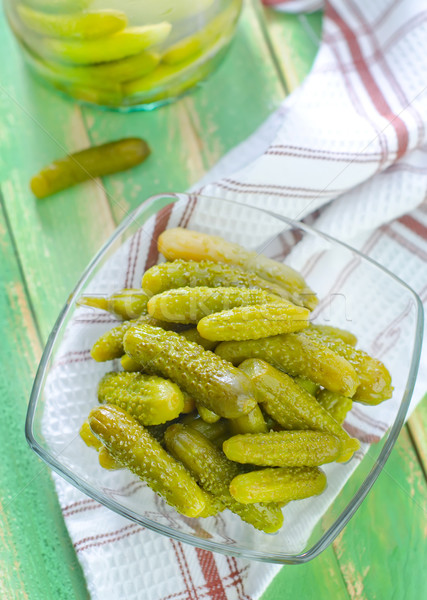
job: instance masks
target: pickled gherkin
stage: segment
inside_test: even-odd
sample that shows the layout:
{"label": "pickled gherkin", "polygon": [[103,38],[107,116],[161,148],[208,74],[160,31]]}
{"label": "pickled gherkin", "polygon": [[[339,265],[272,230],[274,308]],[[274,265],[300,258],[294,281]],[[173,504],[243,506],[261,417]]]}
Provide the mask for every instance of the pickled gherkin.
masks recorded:
{"label": "pickled gherkin", "polygon": [[205,495],[185,468],[167,453],[157,441],[130,415],[118,407],[105,405],[92,410],[89,416],[89,424],[92,431],[107,448],[112,456],[120,463],[129,469],[148,484],[151,489],[163,497],[165,501],[182,514],[189,517],[198,517],[206,507]]}
{"label": "pickled gherkin", "polygon": [[221,417],[214,412],[201,405],[197,407],[198,412],[202,420],[208,423],[214,423],[218,421]]}
{"label": "pickled gherkin", "polygon": [[254,340],[278,334],[298,331],[307,328],[310,314],[309,310],[295,305],[291,303],[282,301],[278,303],[240,307],[207,316],[201,319],[198,324],[197,329],[203,337],[214,341],[229,340]]}
{"label": "pickled gherkin", "polygon": [[224,442],[223,450],[228,459],[239,463],[263,466],[290,467],[314,467],[335,461],[341,455],[341,442],[336,436],[322,431],[305,430],[300,431],[284,431],[264,433],[249,433],[242,435],[235,435]]}
{"label": "pickled gherkin", "polygon": [[281,301],[280,297],[259,289],[248,289],[236,287],[224,287],[218,288],[204,287],[186,287],[168,290],[152,297],[149,301],[147,306],[148,312],[152,317],[167,321],[189,324],[196,323],[208,315],[237,307],[269,303]]}
{"label": "pickled gherkin", "polygon": [[135,27],[129,27],[111,35],[98,39],[78,41],[62,39],[48,38],[43,39],[43,52],[66,62],[79,65],[86,65],[119,60],[134,55],[163,42],[168,36],[171,30],[170,23],[162,22],[157,24]]}
{"label": "pickled gherkin", "polygon": [[319,468],[301,467],[283,467],[281,468],[268,468],[238,475],[230,482],[230,493],[238,502],[245,503],[267,502],[286,503],[291,501],[298,500],[321,494],[326,488],[327,482],[325,474]]}
{"label": "pickled gherkin", "polygon": [[283,516],[279,507],[273,504],[261,505],[245,505],[238,502],[231,496],[229,489],[230,482],[241,472],[241,467],[227,459],[222,452],[218,449],[206,438],[197,431],[178,423],[168,428],[165,434],[166,447],[173,456],[180,460],[204,489],[212,494],[222,502],[226,508],[239,515],[242,520],[267,533],[272,533],[281,528],[283,521]]}
{"label": "pickled gherkin", "polygon": [[202,346],[206,350],[214,350],[218,343],[210,340],[207,340],[200,335],[196,328],[192,328],[181,332],[181,335],[187,339],[188,341],[196,343]]}
{"label": "pickled gherkin", "polygon": [[222,342],[215,348],[215,353],[236,365],[248,358],[260,358],[290,375],[305,377],[329,390],[341,393],[349,397],[353,396],[359,383],[359,379],[354,368],[348,361],[316,339],[306,336],[305,332],[285,334],[255,340]]}
{"label": "pickled gherkin", "polygon": [[314,396],[319,392],[320,386],[306,378],[302,377],[294,377],[294,380],[304,389],[309,393]]}
{"label": "pickled gherkin", "polygon": [[35,196],[40,199],[75,185],[94,178],[129,169],[143,162],[150,155],[150,150],[146,142],[139,138],[128,138],[83,150],[54,161],[31,179],[30,186]]}
{"label": "pickled gherkin", "polygon": [[102,468],[109,470],[113,470],[122,469],[123,467],[110,453],[106,447],[102,446],[99,451],[98,456],[99,463]]}
{"label": "pickled gherkin", "polygon": [[132,358],[125,354],[121,357],[120,361],[123,369],[123,370],[127,372],[138,372],[142,370],[142,368],[140,364],[132,359]]}
{"label": "pickled gherkin", "polygon": [[222,448],[223,443],[230,435],[230,420],[222,419],[213,423],[207,423],[199,417],[197,413],[196,413],[186,415],[180,419],[181,423],[197,431],[204,436],[216,446]]}
{"label": "pickled gherkin", "polygon": [[326,325],[315,324],[311,324],[309,329],[316,331],[323,336],[327,336],[340,339],[344,342],[352,346],[356,346],[357,342],[357,337],[352,333],[347,330],[341,329],[337,327]]}
{"label": "pickled gherkin", "polygon": [[82,425],[79,434],[82,439],[88,447],[91,447],[99,451],[103,446],[102,442],[93,434],[88,423],[87,419]]}
{"label": "pickled gherkin", "polygon": [[307,331],[307,335],[312,339],[317,341],[344,358],[353,366],[359,378],[360,382],[355,394],[349,394],[342,392],[344,396],[350,396],[355,401],[370,405],[376,405],[387,399],[391,398],[393,390],[390,374],[385,366],[380,360],[370,357],[367,353],[348,344],[336,337],[329,336],[310,328]]}
{"label": "pickled gherkin", "polygon": [[101,380],[98,387],[98,399],[101,404],[113,404],[120,407],[131,415],[140,423],[145,426],[162,424],[174,419],[182,412],[184,405],[183,395],[178,386],[170,381],[157,376],[131,372],[125,372],[117,373],[113,372],[105,375]]}
{"label": "pickled gherkin", "polygon": [[229,420],[230,431],[233,435],[251,433],[268,433],[268,428],[261,410],[257,404],[254,409],[246,415],[244,415],[236,419]]}
{"label": "pickled gherkin", "polygon": [[258,394],[258,398],[264,409],[285,429],[313,430],[325,432],[337,437],[341,443],[341,447],[337,462],[344,462],[350,459],[354,453],[360,446],[359,441],[349,436],[346,432],[317,401],[314,397],[299,386],[292,378],[259,359],[249,359],[240,365],[241,369],[249,376]]}
{"label": "pickled gherkin", "polygon": [[[125,353],[123,345],[124,335],[130,327],[136,323],[145,323],[155,327],[161,327],[167,329],[174,329],[174,324],[158,321],[147,315],[143,315],[136,320],[125,321],[99,337],[91,349],[91,357],[98,362],[103,362],[122,357]],[[130,365],[129,361],[125,361],[126,364]],[[136,361],[133,362],[134,367]]]}
{"label": "pickled gherkin", "polygon": [[140,316],[147,313],[147,303],[151,296],[141,289],[123,289],[108,297],[86,296],[82,296],[77,303],[80,306],[87,306],[97,308],[109,312],[120,319],[127,320],[138,318]]}
{"label": "pickled gherkin", "polygon": [[316,398],[320,405],[331,414],[332,417],[341,425],[344,421],[347,414],[351,409],[353,404],[353,400],[340,394],[323,389],[317,394]]}
{"label": "pickled gherkin", "polygon": [[254,391],[250,381],[246,375],[213,353],[206,351],[199,345],[188,341],[183,337],[171,331],[167,332],[160,328],[142,324],[133,324],[126,333],[124,339],[124,348],[127,354],[142,365],[144,371],[166,377],[178,384],[181,389],[196,399],[197,403],[204,406],[219,415],[229,418],[236,418],[251,411],[256,404],[253,395]]}
{"label": "pickled gherkin", "polygon": [[249,251],[237,244],[229,242],[220,237],[180,228],[172,228],[163,232],[160,236],[158,242],[159,251],[169,260],[181,259],[201,261],[206,260],[237,265],[252,273],[286,289],[289,293],[293,302],[312,309],[317,305],[317,297],[307,285],[302,275],[290,267],[252,251]]}
{"label": "pickled gherkin", "polygon": [[142,288],[153,295],[159,294],[168,290],[185,287],[207,287],[211,288],[222,287],[236,287],[261,289],[286,299],[290,299],[290,295],[286,290],[236,266],[217,263],[210,261],[193,261],[175,260],[172,262],[168,262],[153,266],[146,271],[142,279]]}

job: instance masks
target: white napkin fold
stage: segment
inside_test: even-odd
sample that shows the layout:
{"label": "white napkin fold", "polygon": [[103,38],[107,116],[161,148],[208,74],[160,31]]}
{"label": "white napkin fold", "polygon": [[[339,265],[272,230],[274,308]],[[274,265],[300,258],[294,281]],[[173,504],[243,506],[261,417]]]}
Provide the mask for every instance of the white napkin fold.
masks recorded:
{"label": "white napkin fold", "polygon": [[[335,0],[327,3],[322,44],[312,72],[304,83],[252,137],[227,155],[196,188],[209,195],[233,199],[281,213],[292,218],[303,219],[360,249],[405,280],[427,303],[427,207],[424,202],[427,188],[427,61],[427,12],[422,1],[366,0]],[[55,481],[65,520],[86,576],[90,593],[95,600],[231,599],[258,598],[280,567],[213,554],[188,546],[149,531],[107,510],[55,475]],[[93,379],[86,348],[70,333],[59,355],[74,352],[66,374],[70,377],[78,371],[82,386]],[[427,389],[427,357],[425,351],[413,401],[414,407]],[[79,401],[79,395],[67,397],[70,387],[62,386],[60,396],[54,385],[46,401],[54,409],[55,402]],[[352,424],[367,432],[381,434],[384,428],[368,422],[362,410]],[[389,323],[379,344],[379,352],[399,335],[398,322]],[[55,445],[58,433],[70,425],[56,420],[53,426],[46,423],[45,434]],[[139,257],[145,253],[134,248],[128,252],[134,275],[139,275]],[[84,370],[73,371],[73,361],[77,361]],[[198,219],[196,214],[189,216],[189,226]],[[282,3],[282,7],[292,8],[292,3]],[[302,7],[301,0],[293,6]]]}

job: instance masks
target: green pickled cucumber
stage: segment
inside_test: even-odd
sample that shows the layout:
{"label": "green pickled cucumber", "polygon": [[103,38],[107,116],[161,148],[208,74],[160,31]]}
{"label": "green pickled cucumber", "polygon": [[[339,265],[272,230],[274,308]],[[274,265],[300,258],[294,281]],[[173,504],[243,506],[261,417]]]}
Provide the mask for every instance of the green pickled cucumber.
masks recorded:
{"label": "green pickled cucumber", "polygon": [[202,420],[208,423],[214,423],[220,420],[221,417],[214,412],[201,405],[199,405],[198,407],[197,405],[197,410]]}
{"label": "green pickled cucumber", "polygon": [[236,307],[265,304],[279,301],[283,299],[263,290],[232,287],[211,288],[207,287],[187,287],[167,290],[152,297],[147,304],[147,310],[152,317],[167,321],[189,324],[197,323],[206,316]]}
{"label": "green pickled cucumber", "polygon": [[292,378],[276,369],[264,361],[257,359],[250,359],[243,362],[240,367],[250,378],[258,394],[258,398],[266,412],[285,429],[311,430],[325,432],[337,437],[341,443],[341,450],[336,462],[344,462],[350,459],[354,453],[360,446],[358,440],[350,437],[346,432],[317,401],[314,397],[298,385]]}
{"label": "green pickled cucumber", "polygon": [[121,11],[107,9],[98,11],[90,11],[83,13],[64,14],[56,15],[40,12],[22,4],[18,4],[17,9],[18,15],[26,27],[38,34],[63,38],[72,38],[91,39],[100,38],[117,32],[125,28],[127,24],[127,16]]}
{"label": "green pickled cucumber", "polygon": [[141,365],[130,357],[128,355],[124,354],[120,359],[121,365],[124,371],[129,372],[140,372],[142,369]]}
{"label": "green pickled cucumber", "polygon": [[213,423],[207,423],[198,416],[198,413],[194,413],[186,415],[180,419],[181,423],[197,431],[203,435],[217,447],[222,448],[223,443],[230,435],[230,420],[222,419]]}
{"label": "green pickled cucumber", "polygon": [[183,394],[176,384],[156,376],[145,375],[140,373],[128,372],[112,372],[106,374],[101,380],[98,387],[98,401],[103,404],[112,404],[120,407],[131,415],[141,424],[146,426],[157,425],[170,421],[178,417],[184,406]]}
{"label": "green pickled cucumber", "polygon": [[284,334],[257,340],[221,342],[215,349],[215,353],[236,365],[248,358],[260,358],[290,375],[305,377],[329,390],[341,393],[349,397],[353,396],[359,384],[359,379],[353,366],[344,358],[316,339],[306,336],[305,332]]}
{"label": "green pickled cucumber", "polygon": [[85,42],[75,43],[56,40],[50,40],[50,50],[55,54],[59,55],[62,59],[70,62],[74,64],[88,65],[118,61],[141,53],[146,50],[163,43],[170,33],[172,27],[170,23],[165,22],[136,27],[130,27],[101,40],[92,40]]}
{"label": "green pickled cucumber", "polygon": [[252,464],[260,466],[293,467],[314,467],[335,461],[341,455],[341,441],[334,435],[321,431],[303,430],[301,431],[286,431],[263,433],[247,433],[243,435],[235,435],[224,442],[223,451],[230,460],[244,464]]}
{"label": "green pickled cucumber", "polygon": [[230,482],[241,472],[241,468],[227,459],[222,452],[213,445],[208,439],[198,432],[181,424],[176,424],[168,428],[165,434],[166,447],[173,456],[181,461],[203,488],[215,496],[230,510],[239,515],[242,520],[267,533],[272,533],[281,528],[283,521],[283,516],[280,509],[275,504],[261,505],[244,505],[234,500],[231,495],[229,489]]}
{"label": "green pickled cucumber", "polygon": [[82,425],[79,434],[82,439],[87,446],[93,448],[98,451],[103,447],[102,443],[92,432],[89,425],[89,421],[85,421]]}
{"label": "green pickled cucumber", "polygon": [[[125,321],[117,326],[111,329],[104,334],[100,336],[91,349],[91,357],[98,362],[103,362],[122,357],[125,353],[123,342],[124,336],[127,330],[135,323],[145,323],[155,327],[160,327],[165,329],[174,328],[174,324],[158,321],[152,318],[148,315],[143,315],[136,320]],[[141,370],[141,367],[133,369],[138,363],[134,359],[133,364],[126,360],[125,363],[129,367],[125,370]]]}
{"label": "green pickled cucumber", "polygon": [[211,44],[221,37],[230,35],[241,6],[241,0],[234,0],[222,11],[213,19],[210,20],[206,25],[196,32],[173,45],[169,47],[162,58],[163,62],[172,65],[179,63],[200,52],[207,50]]}
{"label": "green pickled cucumber", "polygon": [[127,354],[142,365],[144,370],[169,378],[179,385],[181,389],[196,399],[197,403],[204,406],[219,415],[229,418],[236,418],[251,411],[256,404],[253,396],[254,392],[250,381],[243,373],[211,352],[205,350],[199,345],[188,341],[183,337],[171,331],[167,332],[159,328],[141,324],[134,324],[126,333],[124,339],[124,348]]}
{"label": "green pickled cucumber", "polygon": [[117,461],[111,454],[105,446],[102,446],[99,451],[98,456],[99,463],[102,468],[109,470],[115,470],[124,468],[122,464]]}
{"label": "green pickled cucumber", "polygon": [[92,410],[89,416],[89,422],[91,430],[102,442],[117,461],[129,469],[148,484],[151,489],[163,497],[165,501],[182,514],[189,517],[198,517],[206,507],[205,495],[185,468],[167,453],[157,441],[130,415],[118,407],[106,405]]}
{"label": "green pickled cucumber", "polygon": [[147,314],[147,303],[151,296],[141,289],[122,289],[109,297],[83,296],[77,301],[77,305],[82,306],[87,306],[101,309],[111,313],[118,318],[125,320],[135,319],[143,314]]}
{"label": "green pickled cucumber", "polygon": [[142,281],[142,288],[154,295],[159,294],[167,290],[185,287],[207,287],[211,288],[224,287],[254,288],[263,290],[289,300],[289,294],[286,290],[242,269],[238,266],[222,264],[209,261],[195,261],[175,260],[172,262],[168,262],[157,265],[145,272]]}
{"label": "green pickled cucumber", "polygon": [[393,389],[390,373],[385,366],[380,360],[370,357],[367,353],[348,344],[337,337],[330,336],[310,328],[307,331],[307,335],[312,339],[318,341],[328,348],[347,360],[354,368],[359,378],[360,382],[355,394],[348,394],[343,392],[343,395],[351,397],[355,401],[370,405],[376,405],[392,397]]}
{"label": "green pickled cucumber", "polygon": [[196,327],[203,337],[213,341],[242,340],[255,340],[278,334],[299,331],[308,327],[310,314],[310,310],[282,300],[273,304],[269,304],[238,307],[207,316],[201,319]]}
{"label": "green pickled cucumber", "polygon": [[188,341],[196,343],[202,346],[205,350],[209,350],[213,351],[217,345],[217,343],[210,340],[207,340],[200,335],[196,328],[191,328],[181,332],[181,335],[187,339]]}
{"label": "green pickled cucumber", "polygon": [[162,43],[168,36],[171,30],[171,23],[163,22],[158,24],[127,28],[107,37],[99,39],[80,41],[75,41],[51,38],[44,38],[43,43],[43,51],[66,62],[79,65],[86,65],[119,60],[139,53],[147,49]]}
{"label": "green pickled cucumber", "polygon": [[319,392],[320,386],[312,381],[304,377],[300,377],[296,376],[298,377],[294,377],[294,380],[304,389],[309,393],[314,396]]}
{"label": "green pickled cucumber", "polygon": [[268,428],[260,408],[257,404],[254,409],[249,413],[238,418],[229,420],[230,430],[233,435],[251,433],[268,433]]}
{"label": "green pickled cucumber", "polygon": [[31,179],[30,186],[35,196],[40,199],[85,181],[120,171],[129,169],[143,162],[150,155],[150,150],[146,142],[139,138],[129,138],[86,149],[55,161],[43,169]]}
{"label": "green pickled cucumber", "polygon": [[357,342],[357,338],[354,334],[347,330],[341,329],[337,327],[332,326],[315,324],[311,324],[310,328],[318,332],[319,334],[329,336],[329,337],[341,339],[344,342],[352,346],[356,346]]}
{"label": "green pickled cucumber", "polygon": [[206,260],[237,265],[242,267],[247,271],[260,277],[287,290],[290,295],[290,301],[312,309],[316,306],[318,301],[316,296],[299,273],[287,265],[268,258],[255,252],[249,251],[237,244],[229,242],[220,237],[180,228],[172,228],[163,232],[160,236],[158,242],[159,251],[169,260],[181,259],[201,261]]}
{"label": "green pickled cucumber", "polygon": [[347,414],[351,409],[353,404],[353,400],[342,395],[325,389],[323,389],[318,393],[316,398],[320,405],[331,414],[331,416],[341,425],[344,421]]}
{"label": "green pickled cucumber", "polygon": [[267,502],[284,503],[302,499],[321,494],[326,488],[327,482],[325,474],[319,468],[299,467],[269,468],[239,475],[230,482],[230,493],[238,502],[245,503]]}

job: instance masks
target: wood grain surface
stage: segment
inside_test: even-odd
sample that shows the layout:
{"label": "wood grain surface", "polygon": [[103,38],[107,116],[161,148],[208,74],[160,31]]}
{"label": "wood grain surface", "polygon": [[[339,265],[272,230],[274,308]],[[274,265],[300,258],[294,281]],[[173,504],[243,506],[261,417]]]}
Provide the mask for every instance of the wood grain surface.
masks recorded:
{"label": "wood grain surface", "polygon": [[[48,468],[30,450],[24,438],[24,423],[29,394],[41,352],[55,318],[86,264],[126,214],[155,192],[182,191],[199,179],[224,153],[251,134],[308,73],[316,54],[321,32],[321,13],[300,17],[274,13],[251,0],[246,3],[233,46],[218,71],[198,90],[175,104],[150,113],[120,114],[77,105],[36,82],[24,68],[17,47],[0,12],[1,73],[0,86],[0,252],[1,401],[0,436],[1,453],[0,484],[0,599],[56,600],[88,598],[85,581],[63,521]],[[426,566],[427,502],[427,408],[425,400],[403,431],[385,469],[358,512],[332,546],[306,566],[284,566],[263,596],[263,600],[330,600],[417,600],[427,596]],[[134,134],[144,137],[152,146],[152,156],[143,164],[128,173],[119,174],[72,189],[40,202],[35,200],[28,188],[29,179],[38,169],[63,153]]]}

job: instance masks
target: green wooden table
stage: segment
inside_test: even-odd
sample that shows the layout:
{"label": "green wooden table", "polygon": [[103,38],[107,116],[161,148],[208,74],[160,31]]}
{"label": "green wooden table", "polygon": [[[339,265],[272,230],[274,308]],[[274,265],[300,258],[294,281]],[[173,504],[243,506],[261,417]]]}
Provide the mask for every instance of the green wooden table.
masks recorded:
{"label": "green wooden table", "polygon": [[[118,114],[78,106],[36,83],[25,71],[15,43],[0,12],[1,67],[0,92],[0,320],[1,329],[0,364],[1,415],[0,420],[0,599],[56,600],[88,597],[84,578],[66,530],[48,469],[29,449],[24,438],[24,422],[30,389],[42,349],[58,312],[86,264],[127,212],[155,193],[184,190],[202,176],[229,149],[248,136],[307,74],[315,55],[321,28],[321,14],[301,18],[277,14],[248,1],[231,51],[217,73],[199,90],[174,105],[151,113]],[[384,471],[354,518],[328,550],[308,565],[284,567],[264,595],[264,600],[287,599],[417,600],[426,596],[426,531],[427,405],[423,402],[404,429]],[[41,202],[35,200],[27,188],[30,176],[55,157],[94,144],[137,133],[148,140],[154,152],[147,162],[130,172],[110,177],[99,183],[89,183]],[[233,98],[227,83],[233,78]]]}

